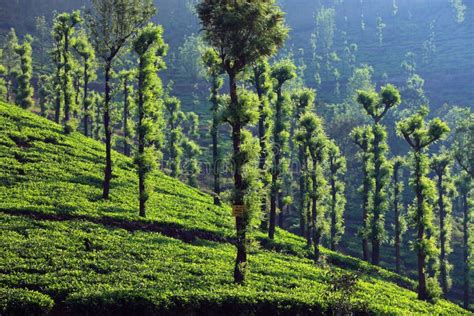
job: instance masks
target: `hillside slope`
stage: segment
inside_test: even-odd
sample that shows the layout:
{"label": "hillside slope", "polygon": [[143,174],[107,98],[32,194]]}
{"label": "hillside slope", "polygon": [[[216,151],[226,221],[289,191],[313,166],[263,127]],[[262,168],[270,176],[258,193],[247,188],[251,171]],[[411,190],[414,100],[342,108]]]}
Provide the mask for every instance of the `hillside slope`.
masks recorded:
{"label": "hillside slope", "polygon": [[[406,315],[460,315],[469,313],[449,302],[441,300],[434,304],[418,301],[412,290],[414,282],[355,259],[325,250],[326,264],[315,265],[311,260],[303,239],[279,230],[275,243],[269,243],[261,233],[255,233],[250,260],[250,272],[246,286],[237,286],[232,283],[232,272],[235,253],[233,243],[233,221],[228,208],[214,206],[210,197],[160,173],[154,176],[155,189],[151,195],[148,220],[138,218],[136,193],[137,181],[132,160],[117,153],[113,155],[115,166],[111,200],[106,202],[100,199],[104,149],[102,145],[77,133],[70,136],[62,135],[60,126],[14,106],[0,103],[0,314],[25,314],[58,313],[101,315],[123,315],[133,313],[160,314],[166,313],[229,314],[269,313],[288,314],[321,314],[347,305],[358,313]],[[349,279],[357,279],[351,301],[346,300],[341,292],[333,289]]]}

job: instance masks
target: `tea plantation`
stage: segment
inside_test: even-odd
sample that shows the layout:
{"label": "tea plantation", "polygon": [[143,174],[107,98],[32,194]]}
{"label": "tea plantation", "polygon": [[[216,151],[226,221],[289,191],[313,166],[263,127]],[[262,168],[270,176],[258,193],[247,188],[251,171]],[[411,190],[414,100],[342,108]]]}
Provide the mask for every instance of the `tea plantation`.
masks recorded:
{"label": "tea plantation", "polygon": [[0,315],[73,314],[81,315],[180,314],[230,315],[253,314],[325,314],[348,309],[357,314],[422,315],[470,315],[467,311],[443,299],[431,304],[417,300],[413,281],[347,256],[324,250],[325,263],[315,265],[303,239],[279,230],[273,243],[269,242],[262,233],[253,233],[248,280],[245,286],[234,286],[232,273],[235,255],[233,221],[229,207],[215,207],[211,197],[160,173],[154,174],[154,188],[148,207],[147,220],[138,217],[137,178],[132,160],[115,152],[113,156],[115,169],[110,201],[101,201],[101,182],[105,149],[101,144],[77,133],[65,137],[60,126],[14,106],[0,103]]}

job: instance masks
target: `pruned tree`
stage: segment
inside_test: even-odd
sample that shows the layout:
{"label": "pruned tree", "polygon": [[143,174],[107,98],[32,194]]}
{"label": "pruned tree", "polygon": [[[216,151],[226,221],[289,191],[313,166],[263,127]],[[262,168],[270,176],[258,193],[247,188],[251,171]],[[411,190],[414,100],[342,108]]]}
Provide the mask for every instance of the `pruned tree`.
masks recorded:
{"label": "pruned tree", "polygon": [[[316,92],[312,89],[304,88],[302,89],[298,89],[292,92],[291,98],[294,109],[294,119],[297,123],[301,117],[311,111],[313,108],[316,97]],[[301,176],[298,181],[299,189],[298,187],[299,194],[298,198],[299,216],[299,223],[301,235],[309,239],[308,228],[309,223],[308,222],[307,205],[309,201],[307,197],[307,179],[305,176]],[[307,168],[305,158],[305,149],[303,144],[298,144],[298,161],[303,172]]]}
{"label": "pruned tree", "polygon": [[450,243],[451,243],[452,228],[452,199],[454,198],[456,191],[451,175],[451,171],[453,160],[451,156],[446,150],[433,157],[430,164],[432,169],[436,176],[437,200],[436,209],[439,219],[439,246],[440,252],[439,259],[441,288],[445,296],[451,286],[450,272],[452,269],[452,265],[448,262],[448,257],[452,250]]}
{"label": "pruned tree", "polygon": [[400,93],[393,85],[388,84],[382,88],[378,94],[374,91],[358,91],[357,100],[364,108],[373,121],[372,131],[374,136],[372,141],[373,163],[373,177],[374,181],[373,204],[371,228],[372,254],[372,263],[376,265],[380,264],[380,246],[385,234],[384,223],[384,214],[388,208],[387,197],[387,188],[389,183],[390,165],[386,157],[388,151],[387,136],[386,129],[380,122],[389,110],[395,107],[401,102]]}
{"label": "pruned tree", "polygon": [[210,48],[206,50],[202,58],[202,60],[207,70],[207,79],[210,84],[210,95],[209,100],[211,104],[212,119],[210,132],[212,141],[212,163],[211,170],[213,177],[214,195],[214,205],[221,205],[220,195],[221,191],[220,178],[220,168],[219,164],[220,160],[219,139],[219,126],[221,125],[220,110],[219,93],[224,83],[222,76],[223,70],[220,64],[219,56],[215,49]]}
{"label": "pruned tree", "polygon": [[474,177],[474,113],[471,112],[458,123],[455,133],[455,138],[454,151],[456,160],[463,170],[468,173],[472,177]]}
{"label": "pruned tree", "polygon": [[336,250],[338,244],[344,232],[344,221],[343,216],[346,204],[345,191],[345,185],[343,178],[346,171],[346,159],[341,153],[339,148],[334,141],[328,141],[327,145],[328,151],[328,161],[327,166],[329,175],[330,195],[329,205],[330,225],[330,244],[331,250]]}
{"label": "pruned tree", "polygon": [[403,235],[406,229],[406,225],[405,218],[403,212],[404,207],[402,199],[403,195],[404,186],[403,181],[403,168],[405,165],[405,157],[396,156],[392,160],[392,166],[393,164],[392,173],[392,199],[394,215],[394,237],[395,259],[395,271],[400,274],[401,272],[401,246]]}
{"label": "pruned tree", "polygon": [[468,309],[470,305],[470,298],[471,286],[470,282],[471,278],[472,246],[471,234],[473,225],[473,220],[472,216],[474,208],[474,189],[472,177],[467,172],[463,171],[456,180],[456,185],[459,195],[461,212],[462,214],[463,240],[462,244],[463,256],[462,264],[464,273],[463,278],[463,304],[464,308]]}
{"label": "pruned tree", "polygon": [[34,89],[31,83],[33,69],[32,64],[32,46],[31,48],[32,36],[26,35],[24,39],[22,44],[15,47],[15,52],[19,58],[20,64],[20,69],[18,73],[16,78],[17,84],[15,91],[15,103],[25,109],[29,108],[34,105]]}
{"label": "pruned tree", "polygon": [[357,127],[352,131],[351,135],[355,143],[360,148],[360,156],[362,161],[363,179],[363,184],[359,190],[362,195],[362,226],[359,230],[359,234],[362,239],[363,260],[368,261],[370,256],[369,248],[370,226],[370,217],[372,213],[373,207],[372,197],[374,185],[372,174],[373,174],[373,155],[372,146],[374,137],[373,132],[370,126],[364,126],[362,127]]}
{"label": "pruned tree", "polygon": [[183,139],[182,127],[182,123],[185,118],[185,114],[181,110],[181,103],[179,99],[175,97],[167,97],[164,101],[165,108],[166,112],[167,126],[167,131],[166,135],[167,147],[166,145],[169,160],[170,174],[172,177],[177,178],[181,175],[181,160],[183,153],[182,143]]}
{"label": "pruned tree", "polygon": [[155,9],[152,0],[91,0],[91,6],[86,15],[86,20],[90,36],[91,42],[95,49],[97,57],[101,60],[104,73],[104,89],[105,93],[103,105],[103,120],[105,136],[106,154],[103,187],[103,199],[109,199],[110,188],[110,184],[112,177],[112,160],[111,155],[112,137],[111,114],[111,77],[115,61],[120,55],[129,43],[136,35],[139,29],[143,27],[155,13]]}
{"label": "pruned tree", "polygon": [[76,130],[76,125],[71,114],[75,107],[74,91],[72,75],[73,67],[73,58],[71,50],[72,38],[75,32],[75,27],[83,21],[79,11],[75,11],[71,13],[63,13],[56,16],[53,25],[53,37],[55,40],[56,49],[60,55],[60,61],[62,64],[62,71],[60,72],[62,92],[64,105],[63,127],[66,134]]}
{"label": "pruned tree", "polygon": [[429,163],[426,151],[431,145],[446,136],[449,132],[449,126],[438,118],[426,123],[425,118],[429,112],[427,108],[424,108],[416,114],[398,123],[397,128],[398,133],[403,137],[410,147],[412,151],[411,164],[412,173],[410,184],[415,192],[415,201],[410,209],[412,222],[416,232],[415,240],[413,242],[413,247],[417,254],[418,268],[418,299],[425,300],[431,299],[428,287],[427,289],[426,270],[426,259],[436,254],[436,244],[433,234],[429,232],[433,230],[433,211],[431,202],[435,199],[435,188],[434,184],[428,177],[429,168]]}
{"label": "pruned tree", "polygon": [[139,35],[133,40],[133,50],[138,56],[138,68],[137,72],[138,78],[137,96],[138,118],[137,128],[138,148],[135,160],[137,166],[139,181],[139,215],[146,218],[146,204],[149,198],[149,195],[152,190],[152,185],[149,180],[149,176],[155,167],[159,156],[159,151],[163,143],[163,103],[161,99],[163,92],[161,80],[158,76],[158,71],[162,70],[165,66],[163,59],[167,51],[167,46],[163,39],[163,28],[150,23],[140,31]]}
{"label": "pruned tree", "polygon": [[48,99],[50,95],[51,91],[50,90],[50,83],[51,77],[45,74],[43,74],[39,76],[38,81],[38,100],[40,108],[40,115],[44,117],[47,117],[48,104]]}
{"label": "pruned tree", "polygon": [[89,94],[89,86],[92,81],[96,79],[96,73],[95,52],[93,48],[85,34],[82,34],[76,38],[73,43],[73,47],[75,51],[81,60],[82,64],[82,93],[83,91],[82,100],[83,121],[84,135],[88,138],[90,135],[91,108],[92,101]]}
{"label": "pruned tree", "polygon": [[269,177],[270,174],[267,169],[270,165],[271,151],[271,146],[270,141],[272,129],[272,111],[270,107],[270,103],[273,98],[273,84],[271,76],[271,68],[267,58],[262,58],[254,64],[251,79],[252,84],[258,96],[260,102],[259,107],[258,135],[260,147],[259,169],[264,187],[264,191],[261,204],[262,217],[261,226],[260,224],[262,230],[268,230],[269,217],[268,210],[268,188],[271,181]]}
{"label": "pruned tree", "polygon": [[184,158],[186,162],[185,167],[185,173],[187,180],[188,184],[193,187],[198,187],[198,183],[197,176],[200,172],[199,157],[202,154],[200,146],[194,141],[186,137],[182,140],[181,144],[184,154]]}
{"label": "pruned tree", "polygon": [[283,163],[284,155],[284,151],[288,149],[289,132],[290,126],[288,117],[289,108],[291,104],[289,99],[289,95],[283,92],[283,85],[288,81],[296,77],[296,66],[289,59],[284,59],[273,65],[271,72],[271,76],[275,81],[273,88],[276,95],[276,99],[273,112],[274,116],[273,118],[274,124],[272,142],[273,159],[271,188],[270,201],[270,207],[268,235],[270,239],[274,238],[276,222],[277,208],[281,213],[283,210],[283,206],[281,202],[282,196],[282,176],[285,164]]}
{"label": "pruned tree", "polygon": [[234,193],[232,199],[233,205],[247,207],[246,211],[236,217],[237,245],[237,254],[234,271],[234,282],[239,283],[244,283],[247,264],[247,231],[251,213],[249,209],[253,206],[245,204],[246,196],[250,182],[245,180],[243,172],[248,162],[250,152],[245,153],[242,147],[243,139],[243,127],[252,122],[255,115],[255,107],[259,105],[250,97],[246,100],[239,100],[248,94],[243,94],[239,97],[237,89],[237,76],[248,66],[256,62],[259,58],[272,56],[283,44],[287,36],[288,30],[285,25],[283,13],[273,0],[258,1],[248,0],[237,1],[231,0],[218,1],[212,0],[203,0],[195,7],[204,31],[205,40],[215,49],[219,56],[221,66],[227,74],[229,81],[230,102],[226,108],[226,120],[232,128],[232,139],[234,174]]}
{"label": "pruned tree", "polygon": [[3,52],[2,57],[2,61],[1,63],[5,69],[5,76],[7,92],[7,96],[6,101],[9,102],[13,101],[14,94],[13,92],[16,76],[15,74],[19,66],[19,58],[15,51],[15,50],[18,45],[18,38],[15,29],[11,28],[7,34],[2,49]]}
{"label": "pruned tree", "polygon": [[311,224],[310,226],[314,251],[314,257],[317,263],[320,258],[320,242],[326,226],[325,214],[326,208],[325,198],[328,193],[327,186],[327,182],[324,176],[323,165],[327,158],[328,146],[328,140],[323,129],[323,125],[321,119],[313,113],[307,113],[300,118],[299,128],[296,134],[296,139],[298,143],[304,146],[306,155],[308,171],[311,183],[309,192],[311,201]]}
{"label": "pruned tree", "polygon": [[134,96],[135,98],[134,84],[135,74],[134,70],[122,70],[119,74],[120,82],[122,93],[123,100],[122,119],[123,147],[123,151],[126,156],[131,156],[135,133],[134,132],[135,124],[134,119],[133,112],[135,108],[135,103]]}

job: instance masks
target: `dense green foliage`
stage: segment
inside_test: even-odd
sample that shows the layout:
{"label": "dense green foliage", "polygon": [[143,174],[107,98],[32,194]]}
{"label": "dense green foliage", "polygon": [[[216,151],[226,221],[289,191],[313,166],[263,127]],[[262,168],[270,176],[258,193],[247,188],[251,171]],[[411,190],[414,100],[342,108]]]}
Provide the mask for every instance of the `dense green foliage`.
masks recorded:
{"label": "dense green foliage", "polygon": [[283,19],[283,13],[273,0],[266,0],[261,2],[249,1],[222,1],[204,0],[197,5],[196,10],[201,22],[206,41],[215,49],[219,56],[219,64],[226,73],[229,79],[229,90],[230,100],[225,110],[224,119],[232,127],[232,141],[233,153],[232,160],[234,172],[234,186],[232,202],[235,207],[245,208],[244,214],[236,217],[237,245],[238,250],[234,272],[235,283],[244,283],[247,265],[247,239],[246,234],[250,222],[255,200],[253,196],[258,188],[252,170],[244,170],[252,167],[250,163],[255,152],[251,134],[245,131],[245,126],[253,123],[258,116],[255,110],[259,102],[250,94],[245,92],[239,96],[237,89],[237,77],[244,69],[260,59],[274,55],[283,44],[288,32]]}
{"label": "dense green foliage", "polygon": [[384,214],[387,210],[388,206],[387,199],[387,187],[389,183],[390,167],[387,157],[389,149],[387,143],[387,135],[386,128],[380,123],[389,110],[397,106],[401,101],[399,91],[392,85],[389,84],[381,88],[378,94],[374,91],[358,91],[357,100],[364,108],[373,121],[372,131],[373,137],[371,146],[372,152],[373,176],[374,185],[372,197],[373,201],[371,219],[371,228],[370,235],[372,242],[372,263],[378,265],[380,262],[380,247],[385,235],[384,222]]}
{"label": "dense green foliage", "polygon": [[412,173],[410,183],[415,193],[415,200],[410,210],[410,215],[412,223],[416,230],[416,236],[413,242],[413,249],[417,252],[418,260],[418,298],[424,300],[435,299],[437,282],[433,280],[426,280],[426,260],[436,255],[436,230],[433,224],[433,211],[432,202],[435,198],[435,186],[432,180],[428,179],[429,163],[426,151],[429,146],[443,138],[449,131],[449,126],[437,117],[428,123],[424,122],[428,112],[428,108],[423,108],[420,112],[400,122],[397,127],[400,134],[412,149],[411,165]]}
{"label": "dense green foliage", "polygon": [[[250,253],[252,271],[245,286],[234,286],[232,275],[234,248],[229,242],[234,235],[229,207],[214,207],[212,198],[156,171],[149,179],[155,184],[150,196],[148,218],[143,220],[136,212],[138,179],[131,159],[113,152],[117,173],[112,182],[111,200],[101,200],[101,177],[103,169],[104,145],[76,133],[64,137],[60,126],[11,105],[0,104],[0,164],[3,171],[1,180],[0,199],[2,237],[0,267],[0,306],[2,313],[12,312],[24,313],[68,310],[77,313],[101,314],[113,312],[140,312],[150,314],[192,311],[230,313],[234,309],[264,313],[317,313],[334,309],[341,305],[341,296],[333,289],[334,282],[358,271],[359,276],[349,303],[352,310],[381,314],[468,314],[444,299],[432,304],[416,300],[416,294],[391,282],[412,288],[412,283],[387,271],[352,258],[321,249],[328,262],[347,268],[316,266],[308,258],[304,239],[277,229],[278,244],[271,246],[281,254],[253,247]],[[256,239],[265,238],[264,234],[255,232]]]}
{"label": "dense green foliage", "polygon": [[138,142],[137,147],[137,152],[135,160],[137,166],[139,182],[139,213],[141,217],[146,217],[146,204],[149,198],[150,193],[153,189],[150,179],[151,173],[156,166],[156,162],[160,156],[157,151],[163,146],[163,103],[161,99],[163,93],[161,80],[158,76],[158,71],[165,67],[163,57],[166,53],[167,47],[162,38],[163,28],[150,24],[142,29],[133,43],[134,52],[138,55],[138,71],[137,104],[138,112],[137,135]]}
{"label": "dense green foliage", "polygon": [[23,44],[15,46],[15,52],[18,56],[19,60],[19,67],[20,69],[16,77],[16,82],[17,86],[14,90],[15,96],[15,103],[26,109],[34,105],[33,94],[34,96],[34,89],[31,83],[33,67],[32,66],[32,50],[31,45],[32,37],[28,35],[24,38]]}
{"label": "dense green foliage", "polygon": [[92,0],[92,7],[87,11],[86,22],[90,36],[91,43],[95,49],[97,57],[101,59],[104,75],[104,92],[105,90],[104,102],[102,110],[105,136],[106,152],[106,166],[104,170],[103,195],[103,199],[108,199],[110,192],[110,182],[112,178],[112,161],[111,157],[112,143],[111,102],[111,77],[114,65],[114,61],[122,54],[132,37],[136,35],[140,28],[146,24],[156,11],[151,0]]}

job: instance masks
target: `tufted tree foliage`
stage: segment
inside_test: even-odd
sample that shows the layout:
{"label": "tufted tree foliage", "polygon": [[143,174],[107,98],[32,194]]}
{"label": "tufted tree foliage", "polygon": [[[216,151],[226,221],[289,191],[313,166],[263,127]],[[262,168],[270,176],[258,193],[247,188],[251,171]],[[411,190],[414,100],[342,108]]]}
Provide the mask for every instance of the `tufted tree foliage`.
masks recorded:
{"label": "tufted tree foliage", "polygon": [[328,165],[330,192],[329,210],[330,214],[330,244],[331,250],[335,250],[344,232],[344,223],[343,216],[346,204],[345,191],[345,185],[343,179],[346,169],[346,160],[341,153],[339,148],[334,141],[328,141]]}
{"label": "tufted tree foliage", "polygon": [[393,85],[389,84],[381,88],[380,92],[370,91],[358,91],[357,101],[363,106],[368,115],[372,118],[373,122],[372,128],[374,137],[372,142],[373,175],[374,183],[372,219],[371,226],[372,254],[372,263],[378,265],[380,261],[380,246],[385,234],[384,225],[384,214],[388,208],[387,199],[387,186],[389,185],[390,165],[386,157],[388,152],[387,135],[385,127],[380,122],[389,110],[395,107],[401,102],[400,93]]}
{"label": "tufted tree foliage", "polygon": [[474,195],[474,183],[471,177],[467,172],[463,171],[456,180],[456,186],[459,194],[461,213],[462,213],[463,241],[463,267],[464,273],[463,278],[464,282],[463,287],[464,288],[463,303],[464,308],[469,308],[471,287],[470,281],[471,279],[471,272],[470,270],[472,262],[472,238],[471,234],[473,225]]}
{"label": "tufted tree foliage", "polygon": [[448,260],[448,256],[452,251],[451,245],[452,223],[452,200],[455,194],[455,187],[451,177],[451,169],[453,162],[451,155],[445,151],[433,157],[430,164],[432,169],[436,176],[437,197],[436,210],[439,217],[439,242],[440,254],[439,258],[440,272],[440,281],[443,294],[446,295],[451,285],[450,274],[452,267]]}
{"label": "tufted tree foliage", "polygon": [[71,50],[72,41],[72,37],[75,31],[75,27],[80,23],[82,23],[82,19],[80,15],[80,11],[75,11],[71,13],[63,13],[56,16],[53,25],[53,37],[55,40],[56,49],[59,56],[62,69],[60,73],[60,84],[62,91],[64,106],[64,111],[63,124],[65,133],[69,133],[75,130],[75,123],[72,117],[71,112],[75,109],[74,90],[72,79],[73,63],[73,58]]}
{"label": "tufted tree foliage", "polygon": [[15,50],[18,45],[18,38],[15,29],[11,28],[5,37],[4,44],[2,48],[3,53],[1,63],[5,69],[4,68],[4,73],[6,84],[7,93],[6,96],[6,101],[10,103],[13,99],[13,92],[15,80],[15,74],[18,68],[19,64],[19,58],[15,51]]}
{"label": "tufted tree foliage", "polygon": [[40,107],[40,115],[44,117],[48,116],[47,115],[47,107],[48,99],[50,95],[50,81],[51,77],[45,74],[43,74],[38,77],[38,100]]}
{"label": "tufted tree foliage", "polygon": [[175,97],[167,97],[164,101],[165,108],[166,112],[167,126],[167,131],[166,136],[167,146],[166,146],[168,155],[170,170],[171,171],[170,175],[175,178],[179,177],[181,173],[181,160],[183,153],[182,145],[183,137],[182,128],[181,124],[185,117],[184,113],[181,110],[181,103],[179,99]]}
{"label": "tufted tree foliage", "polygon": [[[273,56],[281,46],[282,47],[287,36],[288,30],[285,25],[283,13],[273,0],[201,0],[196,8],[204,33],[205,39],[216,51],[219,56],[219,63],[229,77],[229,85],[230,101],[227,107],[227,121],[232,129],[232,137],[234,172],[234,192],[232,200],[234,205],[244,205],[247,186],[244,180],[243,170],[248,160],[242,152],[242,130],[250,121],[246,114],[250,110],[255,111],[254,107],[258,107],[258,102],[240,102],[237,90],[237,77],[247,66],[251,65],[260,58]],[[236,216],[237,244],[237,254],[234,272],[234,281],[239,284],[244,282],[247,263],[247,230],[249,218],[245,211],[243,216]],[[249,109],[242,107],[249,105]]]}
{"label": "tufted tree foliage", "polygon": [[310,196],[311,210],[310,228],[314,251],[315,261],[318,262],[320,258],[320,242],[326,227],[325,214],[326,209],[325,198],[328,194],[327,187],[327,182],[324,176],[323,167],[323,163],[327,160],[328,148],[328,140],[323,129],[323,125],[321,120],[315,113],[308,113],[300,117],[299,128],[296,134],[296,142],[304,147],[306,164],[308,167],[307,171],[309,175],[310,183],[308,187],[308,192]]}
{"label": "tufted tree foliage", "polygon": [[83,92],[82,101],[83,121],[84,135],[88,138],[91,134],[90,130],[91,122],[91,109],[92,99],[89,93],[89,88],[90,82],[96,79],[96,73],[95,52],[93,48],[85,34],[82,34],[74,40],[73,47],[76,53],[81,60],[82,64],[82,82],[83,86],[82,88]]}
{"label": "tufted tree foliage", "polygon": [[[293,116],[295,121],[299,122],[299,119],[304,115],[310,112],[313,108],[316,96],[315,90],[306,88],[298,89],[292,92],[291,99],[293,104],[294,110]],[[299,189],[298,187],[299,194],[298,199],[300,232],[302,236],[306,236],[307,240],[309,239],[308,228],[309,223],[308,221],[307,206],[309,202],[306,192],[307,179],[303,175],[299,179]],[[298,144],[298,160],[301,166],[301,170],[305,170],[307,168],[305,158],[304,144]]]}
{"label": "tufted tree foliage", "polygon": [[134,101],[135,94],[134,87],[135,75],[134,70],[125,70],[120,71],[119,76],[123,99],[122,120],[123,146],[123,151],[126,156],[131,156],[135,133],[134,132],[134,125],[133,112],[135,109],[135,99]]}
{"label": "tufted tree foliage", "polygon": [[214,185],[214,205],[221,205],[220,196],[221,191],[220,180],[220,172],[219,168],[220,156],[219,144],[218,140],[219,136],[219,127],[222,122],[221,121],[219,113],[220,105],[219,98],[219,94],[224,82],[222,76],[223,71],[220,62],[219,56],[215,49],[209,48],[204,53],[202,57],[203,64],[206,66],[207,72],[206,78],[210,84],[210,95],[209,100],[211,104],[212,119],[210,132],[212,141],[212,170]]}
{"label": "tufted tree foliage", "polygon": [[163,132],[162,134],[163,123],[162,84],[157,72],[166,67],[162,57],[166,55],[167,47],[163,40],[163,30],[161,26],[150,24],[145,27],[133,41],[133,50],[138,56],[138,69],[137,73],[138,77],[137,97],[138,117],[137,129],[138,143],[138,148],[135,160],[137,165],[139,180],[139,216],[146,217],[146,203],[152,190],[151,184],[148,180],[150,174],[155,166],[163,140]]}
{"label": "tufted tree foliage", "polygon": [[26,34],[23,44],[15,46],[15,52],[19,58],[20,62],[20,69],[18,73],[16,78],[17,84],[15,91],[15,103],[25,109],[29,108],[34,105],[34,89],[31,83],[33,69],[32,64],[32,49],[31,47],[32,37]]}
{"label": "tufted tree foliage", "polygon": [[200,172],[199,157],[202,153],[199,144],[187,137],[184,137],[181,143],[181,146],[183,151],[185,163],[185,168],[184,172],[186,176],[188,184],[193,187],[198,187],[198,183],[197,176]]}
{"label": "tufted tree foliage", "polygon": [[271,68],[267,58],[262,58],[254,64],[251,78],[252,84],[258,96],[260,102],[259,107],[258,135],[260,146],[260,153],[259,168],[265,191],[262,198],[261,210],[262,214],[261,229],[266,231],[268,228],[268,189],[269,184],[271,180],[269,177],[270,173],[267,170],[270,164],[271,154],[270,155],[271,146],[270,142],[272,127],[272,121],[270,103],[272,100],[274,95],[273,90],[273,84],[271,76]]}
{"label": "tufted tree foliage", "polygon": [[403,235],[406,230],[405,218],[402,212],[404,208],[402,199],[404,187],[403,182],[403,168],[405,165],[406,158],[398,156],[392,159],[392,199],[394,215],[394,238],[395,258],[395,262],[396,272],[400,274],[401,272],[401,249],[402,239]]}
{"label": "tufted tree foliage", "polygon": [[456,160],[463,170],[467,172],[471,177],[474,177],[474,113],[471,112],[470,114],[458,123],[455,133],[455,144],[454,148]]}
{"label": "tufted tree foliage", "polygon": [[273,112],[273,122],[274,122],[272,143],[273,157],[272,176],[270,200],[270,207],[268,235],[270,239],[274,238],[276,222],[277,208],[280,207],[280,214],[283,210],[282,202],[277,204],[281,199],[282,191],[282,176],[285,164],[283,163],[284,153],[288,149],[289,131],[290,127],[288,111],[291,106],[288,95],[283,92],[283,85],[288,81],[296,77],[296,67],[292,61],[286,59],[276,63],[271,70],[271,76],[275,82],[273,88],[276,95],[276,100]]}
{"label": "tufted tree foliage", "polygon": [[413,243],[414,249],[417,253],[418,269],[418,298],[424,300],[431,299],[426,278],[426,260],[437,253],[436,243],[431,232],[434,230],[433,223],[433,215],[432,202],[435,198],[435,194],[436,190],[433,182],[428,178],[429,168],[429,161],[426,152],[430,145],[445,137],[449,132],[449,128],[446,123],[437,118],[427,123],[424,119],[430,111],[424,106],[419,112],[397,124],[397,132],[403,137],[410,147],[412,151],[411,164],[412,174],[410,182],[415,194],[415,200],[410,210],[410,214],[411,220],[416,232],[415,239]]}
{"label": "tufted tree foliage", "polygon": [[106,154],[106,162],[104,171],[103,194],[103,199],[109,199],[110,186],[110,182],[112,178],[112,160],[111,155],[112,137],[111,114],[111,78],[114,62],[131,40],[136,34],[138,30],[144,26],[155,13],[155,9],[152,0],[91,0],[91,7],[87,12],[86,19],[91,41],[96,51],[97,57],[101,59],[104,72],[104,89],[105,93],[103,105],[103,120],[105,136]]}
{"label": "tufted tree foliage", "polygon": [[370,256],[369,249],[370,225],[370,218],[372,215],[372,211],[373,207],[372,198],[374,183],[372,175],[373,173],[373,154],[372,147],[374,136],[371,126],[361,126],[354,129],[351,134],[355,144],[359,147],[360,151],[359,157],[360,156],[362,161],[363,179],[363,184],[359,190],[362,195],[362,226],[359,230],[359,235],[361,236],[362,242],[363,260],[368,261]]}
{"label": "tufted tree foliage", "polygon": [[[6,73],[6,68],[2,65],[0,63],[0,100],[5,101],[7,100],[8,92],[7,86],[7,82],[4,78],[4,77]],[[0,51],[0,58],[1,56],[1,49]]]}

